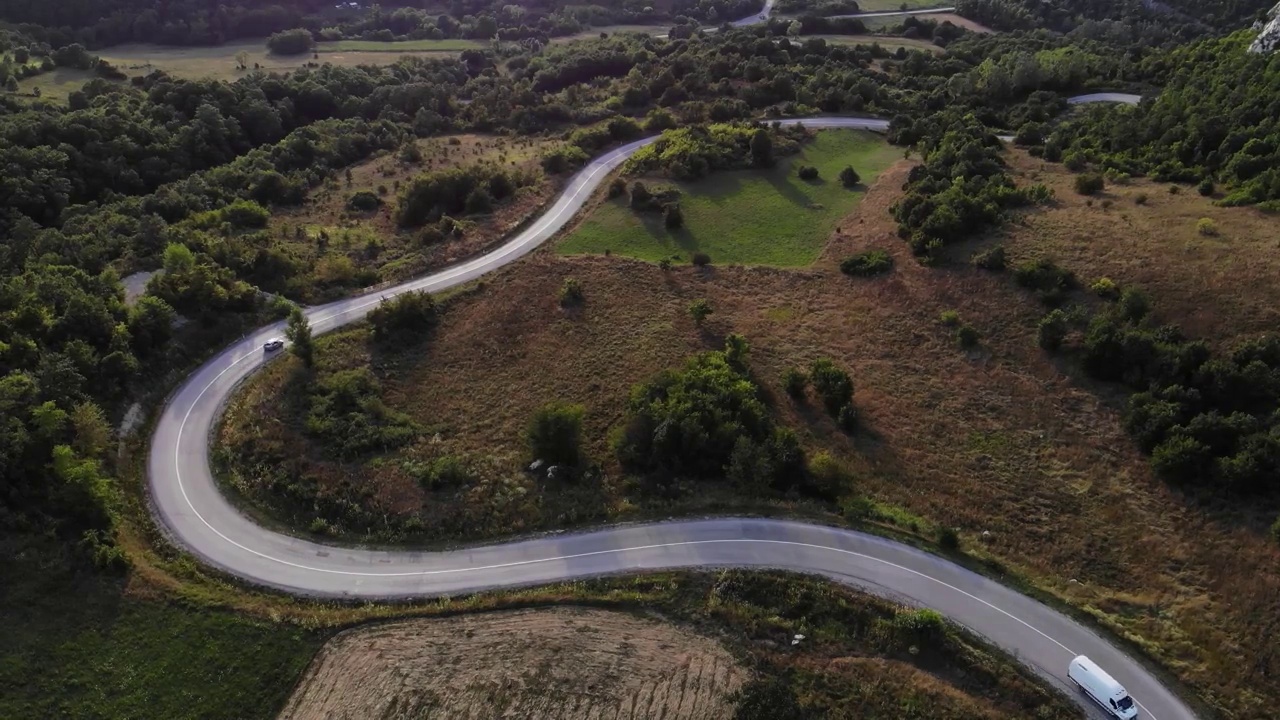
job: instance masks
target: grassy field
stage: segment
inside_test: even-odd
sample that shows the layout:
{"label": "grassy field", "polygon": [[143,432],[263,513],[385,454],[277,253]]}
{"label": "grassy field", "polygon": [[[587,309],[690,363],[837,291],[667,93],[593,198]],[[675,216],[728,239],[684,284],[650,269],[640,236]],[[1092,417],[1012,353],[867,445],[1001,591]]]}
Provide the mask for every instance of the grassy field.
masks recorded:
{"label": "grassy field", "polygon": [[944,0],[857,0],[860,12],[868,13],[873,12],[884,12],[904,10],[912,10],[939,7],[944,7],[954,5]]}
{"label": "grassy field", "polygon": [[224,610],[183,604],[172,598],[150,599],[131,596],[126,582],[68,572],[58,559],[45,557],[28,548],[16,558],[0,550],[0,618],[0,718],[190,718],[238,720],[273,717],[329,632],[308,630]]}
{"label": "grassy field", "polygon": [[485,47],[485,43],[466,39],[446,39],[436,40],[424,39],[390,42],[351,40],[345,40],[317,43],[316,51],[323,55],[331,53],[345,52],[398,53],[402,54],[428,52],[436,53],[447,52],[445,53],[460,52],[464,50]]}
{"label": "grassy field", "polygon": [[[931,20],[938,23],[949,22],[956,26],[980,33],[994,32],[989,28],[967,18],[951,13],[927,13],[912,16],[920,20]],[[862,21],[867,30],[877,32],[900,26],[904,20],[904,16],[865,17]]]}
{"label": "grassy field", "polygon": [[[1202,504],[1157,480],[1121,423],[1122,394],[1077,376],[1038,348],[1035,329],[1044,309],[1006,277],[966,267],[928,268],[915,263],[888,213],[906,177],[906,162],[882,172],[812,266],[803,271],[715,266],[705,271],[608,258],[537,253],[449,307],[434,338],[411,358],[376,357],[385,401],[431,429],[430,441],[358,467],[324,461],[302,435],[275,421],[292,371],[280,362],[253,379],[228,412],[229,433],[274,447],[281,457],[298,458],[304,475],[331,489],[356,488],[370,505],[388,513],[444,513],[402,469],[402,460],[440,452],[509,458],[513,472],[522,456],[522,432],[536,408],[551,400],[583,404],[586,453],[605,470],[601,483],[567,488],[535,484],[521,530],[646,516],[753,510],[838,520],[831,511],[788,499],[742,498],[723,486],[702,483],[674,497],[646,495],[619,475],[608,439],[624,417],[630,387],[737,332],[749,338],[753,376],[761,380],[778,421],[796,430],[810,455],[824,450],[847,464],[858,494],[906,512],[900,525],[957,527],[968,553],[984,557],[1127,638],[1217,706],[1241,718],[1262,718],[1280,702],[1276,618],[1280,616],[1279,550],[1265,531],[1280,509],[1273,500],[1248,507]],[[1220,346],[1277,327],[1280,230],[1271,217],[1252,209],[1219,209],[1187,188],[1172,196],[1165,186],[1142,181],[1110,187],[1091,203],[1071,190],[1072,174],[1014,152],[1010,158],[1021,182],[1046,182],[1058,197],[1048,209],[1029,212],[988,242],[1004,241],[1015,262],[1049,256],[1090,282],[1103,275],[1149,293],[1158,317]],[[823,355],[851,370],[862,431],[848,438],[818,408],[786,399],[781,376]],[[359,328],[322,339],[316,358],[321,368],[357,367],[375,360]],[[869,248],[882,248],[897,261],[891,275],[855,281],[838,273],[838,260]],[[940,316],[950,310],[980,333],[979,348],[964,351]],[[586,303],[571,313],[559,308],[558,292],[570,276],[582,286]],[[715,309],[703,328],[693,324],[687,308],[701,297]],[[1194,231],[1198,217],[1214,218],[1220,235],[1205,238]],[[978,241],[956,249],[960,261],[986,245]]]}
{"label": "grassy field", "polygon": [[[448,48],[442,46],[470,41],[416,41],[412,43],[367,43],[352,41],[320,44],[318,60],[309,53],[293,56],[279,56],[268,53],[263,41],[244,41],[209,47],[174,47],[143,44],[119,45],[102,50],[99,55],[129,75],[144,75],[154,70],[162,70],[176,77],[188,79],[208,78],[233,81],[256,69],[266,72],[291,72],[312,63],[327,63],[347,67],[362,65],[389,65],[402,56],[438,57],[441,53],[458,52],[466,47]],[[241,52],[247,56],[248,71],[239,69],[236,57]],[[416,47],[422,43],[433,43],[430,47]]]}
{"label": "grassy field", "polygon": [[552,43],[561,44],[585,40],[598,39],[602,33],[610,35],[638,33],[647,35],[664,34],[670,30],[671,25],[622,25],[604,26],[583,31],[572,35],[551,38]]}
{"label": "grassy field", "polygon": [[67,68],[58,68],[23,79],[19,83],[19,93],[28,96],[33,96],[38,88],[40,98],[57,102],[65,103],[70,93],[81,88],[88,81],[96,77],[93,72]]}
{"label": "grassy field", "polygon": [[896,51],[900,46],[909,50],[923,50],[940,54],[945,53],[945,49],[938,46],[930,41],[918,39],[873,35],[822,35],[805,36],[805,38],[812,37],[824,39],[829,43],[840,45],[860,45],[869,46],[873,44],[877,44],[889,51]]}
{"label": "grassy field", "polygon": [[[661,213],[634,213],[626,204],[626,197],[600,203],[556,248],[561,254],[610,253],[656,262],[665,258],[688,262],[695,251],[709,254],[714,262],[798,267],[812,263],[840,219],[855,207],[865,192],[865,185],[853,190],[843,187],[836,177],[841,169],[851,164],[861,175],[864,183],[869,183],[901,153],[873,134],[858,131],[832,130],[820,132],[801,154],[781,159],[773,170],[718,172],[694,183],[650,183],[658,187],[668,184],[681,190],[685,227],[673,232],[664,227]],[[814,165],[821,173],[817,181],[803,181],[795,173],[800,165]]]}

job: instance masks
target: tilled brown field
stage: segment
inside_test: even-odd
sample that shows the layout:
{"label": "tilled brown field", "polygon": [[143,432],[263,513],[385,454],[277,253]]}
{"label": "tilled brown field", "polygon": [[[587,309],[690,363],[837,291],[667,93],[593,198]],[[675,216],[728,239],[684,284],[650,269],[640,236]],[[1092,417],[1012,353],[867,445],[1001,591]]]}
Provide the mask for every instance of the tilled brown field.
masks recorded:
{"label": "tilled brown field", "polygon": [[734,710],[730,697],[749,675],[717,641],[690,633],[675,626],[622,613],[576,608],[553,608],[399,622],[359,628],[338,635],[322,649],[281,715],[282,720],[396,719],[407,718],[594,718],[728,718]]}

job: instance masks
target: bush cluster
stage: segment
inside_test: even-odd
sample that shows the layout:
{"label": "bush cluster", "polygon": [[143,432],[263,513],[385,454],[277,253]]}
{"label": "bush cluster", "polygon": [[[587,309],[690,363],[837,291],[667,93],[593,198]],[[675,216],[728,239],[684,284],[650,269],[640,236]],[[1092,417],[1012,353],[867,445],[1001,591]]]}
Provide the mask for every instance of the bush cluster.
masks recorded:
{"label": "bush cluster", "polygon": [[[937,138],[925,150],[924,163],[913,168],[909,176],[905,196],[891,208],[898,223],[898,234],[909,241],[914,253],[925,256],[946,245],[966,239],[981,230],[1001,222],[1005,209],[1044,201],[1051,197],[1051,191],[1041,184],[1022,190],[1016,188],[1000,156],[1000,142],[971,115],[952,121],[947,129],[933,128]],[[908,139],[915,129],[891,125],[891,138]]]}
{"label": "bush cluster", "polygon": [[871,249],[847,258],[841,262],[840,268],[842,272],[850,276],[863,277],[886,273],[893,269],[893,259],[886,251],[879,249]]}
{"label": "bush cluster", "polygon": [[632,389],[626,422],[615,442],[616,455],[624,467],[663,480],[729,477],[736,483],[753,490],[798,488],[805,489],[804,456],[794,432],[776,426],[745,366],[745,341],[739,338],[725,351],[706,352],[692,358],[682,369],[665,371],[649,382]]}
{"label": "bush cluster", "polygon": [[415,227],[439,220],[446,215],[454,216],[490,212],[494,204],[510,198],[518,188],[532,184],[535,179],[526,173],[513,173],[485,165],[473,165],[446,169],[422,174],[413,179],[400,193],[396,216],[397,222],[404,227]]}
{"label": "bush cluster", "polygon": [[367,367],[336,372],[313,384],[309,389],[309,408],[305,423],[306,431],[323,443],[326,450],[341,458],[349,459],[373,452],[383,452],[404,445],[416,437],[419,431],[416,425],[407,415],[390,409],[381,401],[379,381]]}
{"label": "bush cluster", "polygon": [[[709,125],[680,128],[666,131],[653,143],[638,150],[624,165],[624,173],[632,175],[660,172],[682,180],[695,180],[717,170],[759,167],[766,162],[762,155],[769,157],[797,153],[800,141],[807,137],[806,130],[794,127],[764,128],[746,124],[714,123]],[[761,132],[769,141],[769,150],[765,154],[759,141],[752,142]]]}

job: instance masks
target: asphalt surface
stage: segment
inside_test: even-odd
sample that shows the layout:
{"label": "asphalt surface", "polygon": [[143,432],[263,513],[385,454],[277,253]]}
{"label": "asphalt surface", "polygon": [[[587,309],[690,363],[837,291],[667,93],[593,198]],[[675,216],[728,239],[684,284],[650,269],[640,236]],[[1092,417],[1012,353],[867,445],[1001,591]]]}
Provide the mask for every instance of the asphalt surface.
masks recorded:
{"label": "asphalt surface", "polygon": [[[172,540],[210,565],[249,582],[300,595],[352,599],[425,597],[536,584],[576,578],[671,568],[757,567],[814,573],[908,603],[930,607],[987,638],[1066,688],[1066,666],[1075,653],[1087,654],[1129,689],[1147,717],[1168,720],[1193,718],[1191,711],[1140,665],[1088,629],[1030,598],[942,559],[884,539],[851,531],[784,521],[727,518],[637,525],[445,552],[371,550],[322,545],[263,528],[239,512],[220,492],[211,472],[209,438],[226,402],[238,384],[271,358],[261,347],[267,339],[284,334],[281,322],[251,333],[198,368],[170,398],[157,422],[150,449],[148,476],[154,513]],[[415,290],[437,292],[476,279],[527,254],[563,228],[613,170],[638,148],[654,140],[648,137],[599,156],[573,177],[553,207],[499,248],[477,258],[386,290],[307,309],[306,314],[317,335],[361,319],[385,298]],[[824,128],[887,129],[887,120],[852,118],[809,118],[783,121]],[[1136,102],[1136,96],[1108,96],[1106,100]]]}

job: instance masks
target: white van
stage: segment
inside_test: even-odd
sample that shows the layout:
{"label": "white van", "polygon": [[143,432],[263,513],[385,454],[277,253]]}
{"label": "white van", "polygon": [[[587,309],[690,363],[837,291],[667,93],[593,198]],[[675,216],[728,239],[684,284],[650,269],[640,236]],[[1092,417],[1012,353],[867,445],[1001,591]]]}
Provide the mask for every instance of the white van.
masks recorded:
{"label": "white van", "polygon": [[1081,690],[1090,697],[1112,716],[1124,720],[1131,720],[1137,717],[1137,706],[1126,690],[1115,680],[1087,657],[1082,655],[1073,659],[1069,665],[1068,676]]}

